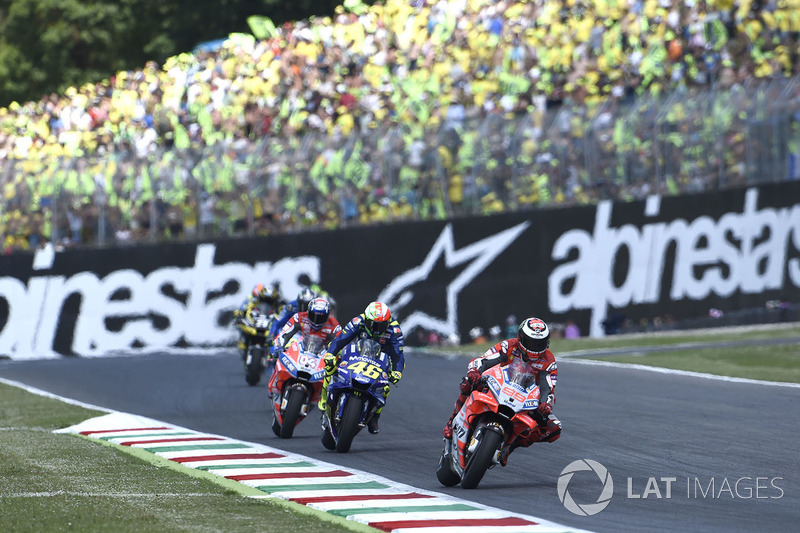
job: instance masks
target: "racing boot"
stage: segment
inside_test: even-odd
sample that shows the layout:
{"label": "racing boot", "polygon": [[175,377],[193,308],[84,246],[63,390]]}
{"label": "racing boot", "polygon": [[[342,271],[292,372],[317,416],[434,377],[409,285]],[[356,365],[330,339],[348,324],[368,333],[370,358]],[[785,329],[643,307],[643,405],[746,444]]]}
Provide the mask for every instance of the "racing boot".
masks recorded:
{"label": "racing boot", "polygon": [[323,414],[327,408],[327,388],[330,382],[330,376],[326,375],[323,381],[321,391],[320,398],[318,402],[318,407]]}
{"label": "racing boot", "polygon": [[239,351],[242,360],[244,361],[246,357],[247,351],[247,345],[243,340],[239,340],[237,344],[237,347]]}
{"label": "racing boot", "polygon": [[443,430],[443,434],[444,438],[448,439],[452,439],[452,421],[448,421],[446,425]]}
{"label": "racing boot", "polygon": [[539,430],[541,434],[539,440],[541,442],[553,442],[559,438],[562,428],[561,421],[552,414],[549,414],[546,422],[546,426],[543,431],[540,425]]}
{"label": "racing boot", "polygon": [[448,439],[452,439],[452,423],[455,417],[461,409],[468,396],[462,393],[459,396],[457,400],[453,411],[446,425],[443,430],[443,434],[444,438]]}
{"label": "racing boot", "polygon": [[368,423],[368,430],[370,434],[378,434],[380,430],[378,423],[380,415],[380,410],[378,410],[370,419]]}

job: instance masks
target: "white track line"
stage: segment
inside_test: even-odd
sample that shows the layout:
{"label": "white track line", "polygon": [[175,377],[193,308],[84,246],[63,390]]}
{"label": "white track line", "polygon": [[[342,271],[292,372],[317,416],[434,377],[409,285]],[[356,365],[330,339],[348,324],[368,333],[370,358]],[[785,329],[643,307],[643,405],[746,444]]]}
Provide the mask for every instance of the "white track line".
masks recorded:
{"label": "white track line", "polygon": [[736,383],[754,384],[764,386],[776,386],[794,388],[800,388],[800,384],[796,383],[780,382],[759,380],[726,376],[667,368],[628,363],[620,363],[587,359],[570,358],[559,359],[559,363],[572,363],[593,366],[601,366],[622,369],[628,369],[641,370],[658,373],[679,375],[721,381]]}
{"label": "white track line", "polygon": [[114,413],[116,411],[103,407],[82,402],[54,394],[44,390],[29,386],[20,382],[10,380],[0,377],[0,383],[16,387],[37,395],[54,399],[73,405],[77,406],[109,413]]}

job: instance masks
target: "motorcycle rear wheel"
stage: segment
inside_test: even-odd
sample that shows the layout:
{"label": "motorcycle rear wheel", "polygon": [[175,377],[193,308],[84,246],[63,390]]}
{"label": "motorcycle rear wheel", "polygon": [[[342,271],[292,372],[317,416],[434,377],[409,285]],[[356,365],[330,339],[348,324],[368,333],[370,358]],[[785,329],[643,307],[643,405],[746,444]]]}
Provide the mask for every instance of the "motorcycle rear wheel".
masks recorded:
{"label": "motorcycle rear wheel", "polygon": [[287,404],[283,414],[283,422],[280,431],[280,437],[287,439],[292,437],[294,429],[301,416],[301,410],[306,400],[307,394],[305,390],[292,388],[287,395]]}
{"label": "motorcycle rear wheel", "polygon": [[503,440],[503,435],[489,428],[485,428],[478,447],[472,454],[466,466],[463,477],[461,481],[461,486],[466,489],[476,488],[485,474],[492,461],[495,453]]}
{"label": "motorcycle rear wheel", "polygon": [[443,453],[440,457],[439,465],[436,472],[438,481],[444,486],[449,487],[457,485],[461,479],[458,473],[454,472],[450,463],[451,458]]}
{"label": "motorcycle rear wheel", "polygon": [[329,450],[336,450],[336,442],[334,438],[331,433],[330,428],[326,427],[323,431],[323,434],[321,438],[321,441],[324,447]]}
{"label": "motorcycle rear wheel", "polygon": [[338,439],[336,443],[336,451],[340,453],[347,453],[351,447],[352,441],[359,430],[358,425],[361,419],[364,400],[358,397],[350,396],[347,400],[338,429]]}
{"label": "motorcycle rear wheel", "polygon": [[262,361],[263,355],[260,355],[251,351],[247,356],[245,360],[245,378],[248,385],[253,386],[257,385],[260,382],[263,365]]}

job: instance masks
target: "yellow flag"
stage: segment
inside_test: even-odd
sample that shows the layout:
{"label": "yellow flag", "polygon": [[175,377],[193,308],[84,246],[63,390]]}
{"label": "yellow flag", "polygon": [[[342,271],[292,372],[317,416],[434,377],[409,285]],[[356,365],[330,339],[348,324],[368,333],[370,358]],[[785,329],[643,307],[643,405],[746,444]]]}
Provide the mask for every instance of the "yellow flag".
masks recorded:
{"label": "yellow flag", "polygon": [[254,36],[258,39],[265,39],[272,38],[276,31],[276,27],[269,17],[260,15],[253,15],[247,18],[247,22]]}

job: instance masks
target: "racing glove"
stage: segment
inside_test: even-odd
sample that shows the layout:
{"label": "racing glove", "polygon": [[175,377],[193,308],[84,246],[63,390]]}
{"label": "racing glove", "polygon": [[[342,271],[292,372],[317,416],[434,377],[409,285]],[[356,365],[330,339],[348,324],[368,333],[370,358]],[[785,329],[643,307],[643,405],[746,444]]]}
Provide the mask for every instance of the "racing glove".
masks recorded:
{"label": "racing glove", "polygon": [[281,347],[277,345],[273,345],[270,349],[270,355],[273,357],[278,357],[282,351],[282,347]]}
{"label": "racing glove", "polygon": [[325,366],[326,374],[330,376],[334,373],[337,364],[337,360],[336,356],[330,353],[326,353],[323,358],[323,361]]}
{"label": "racing glove", "polygon": [[538,410],[541,415],[546,417],[548,415],[552,412],[552,406],[548,403],[544,402],[539,404],[538,409]]}
{"label": "racing glove", "polygon": [[462,381],[460,385],[460,392],[465,395],[468,394],[474,390],[480,382],[482,376],[480,372],[476,369],[470,369],[465,377]]}
{"label": "racing glove", "polygon": [[393,384],[395,384],[399,382],[402,377],[402,373],[399,371],[394,370],[389,373],[388,380]]}

